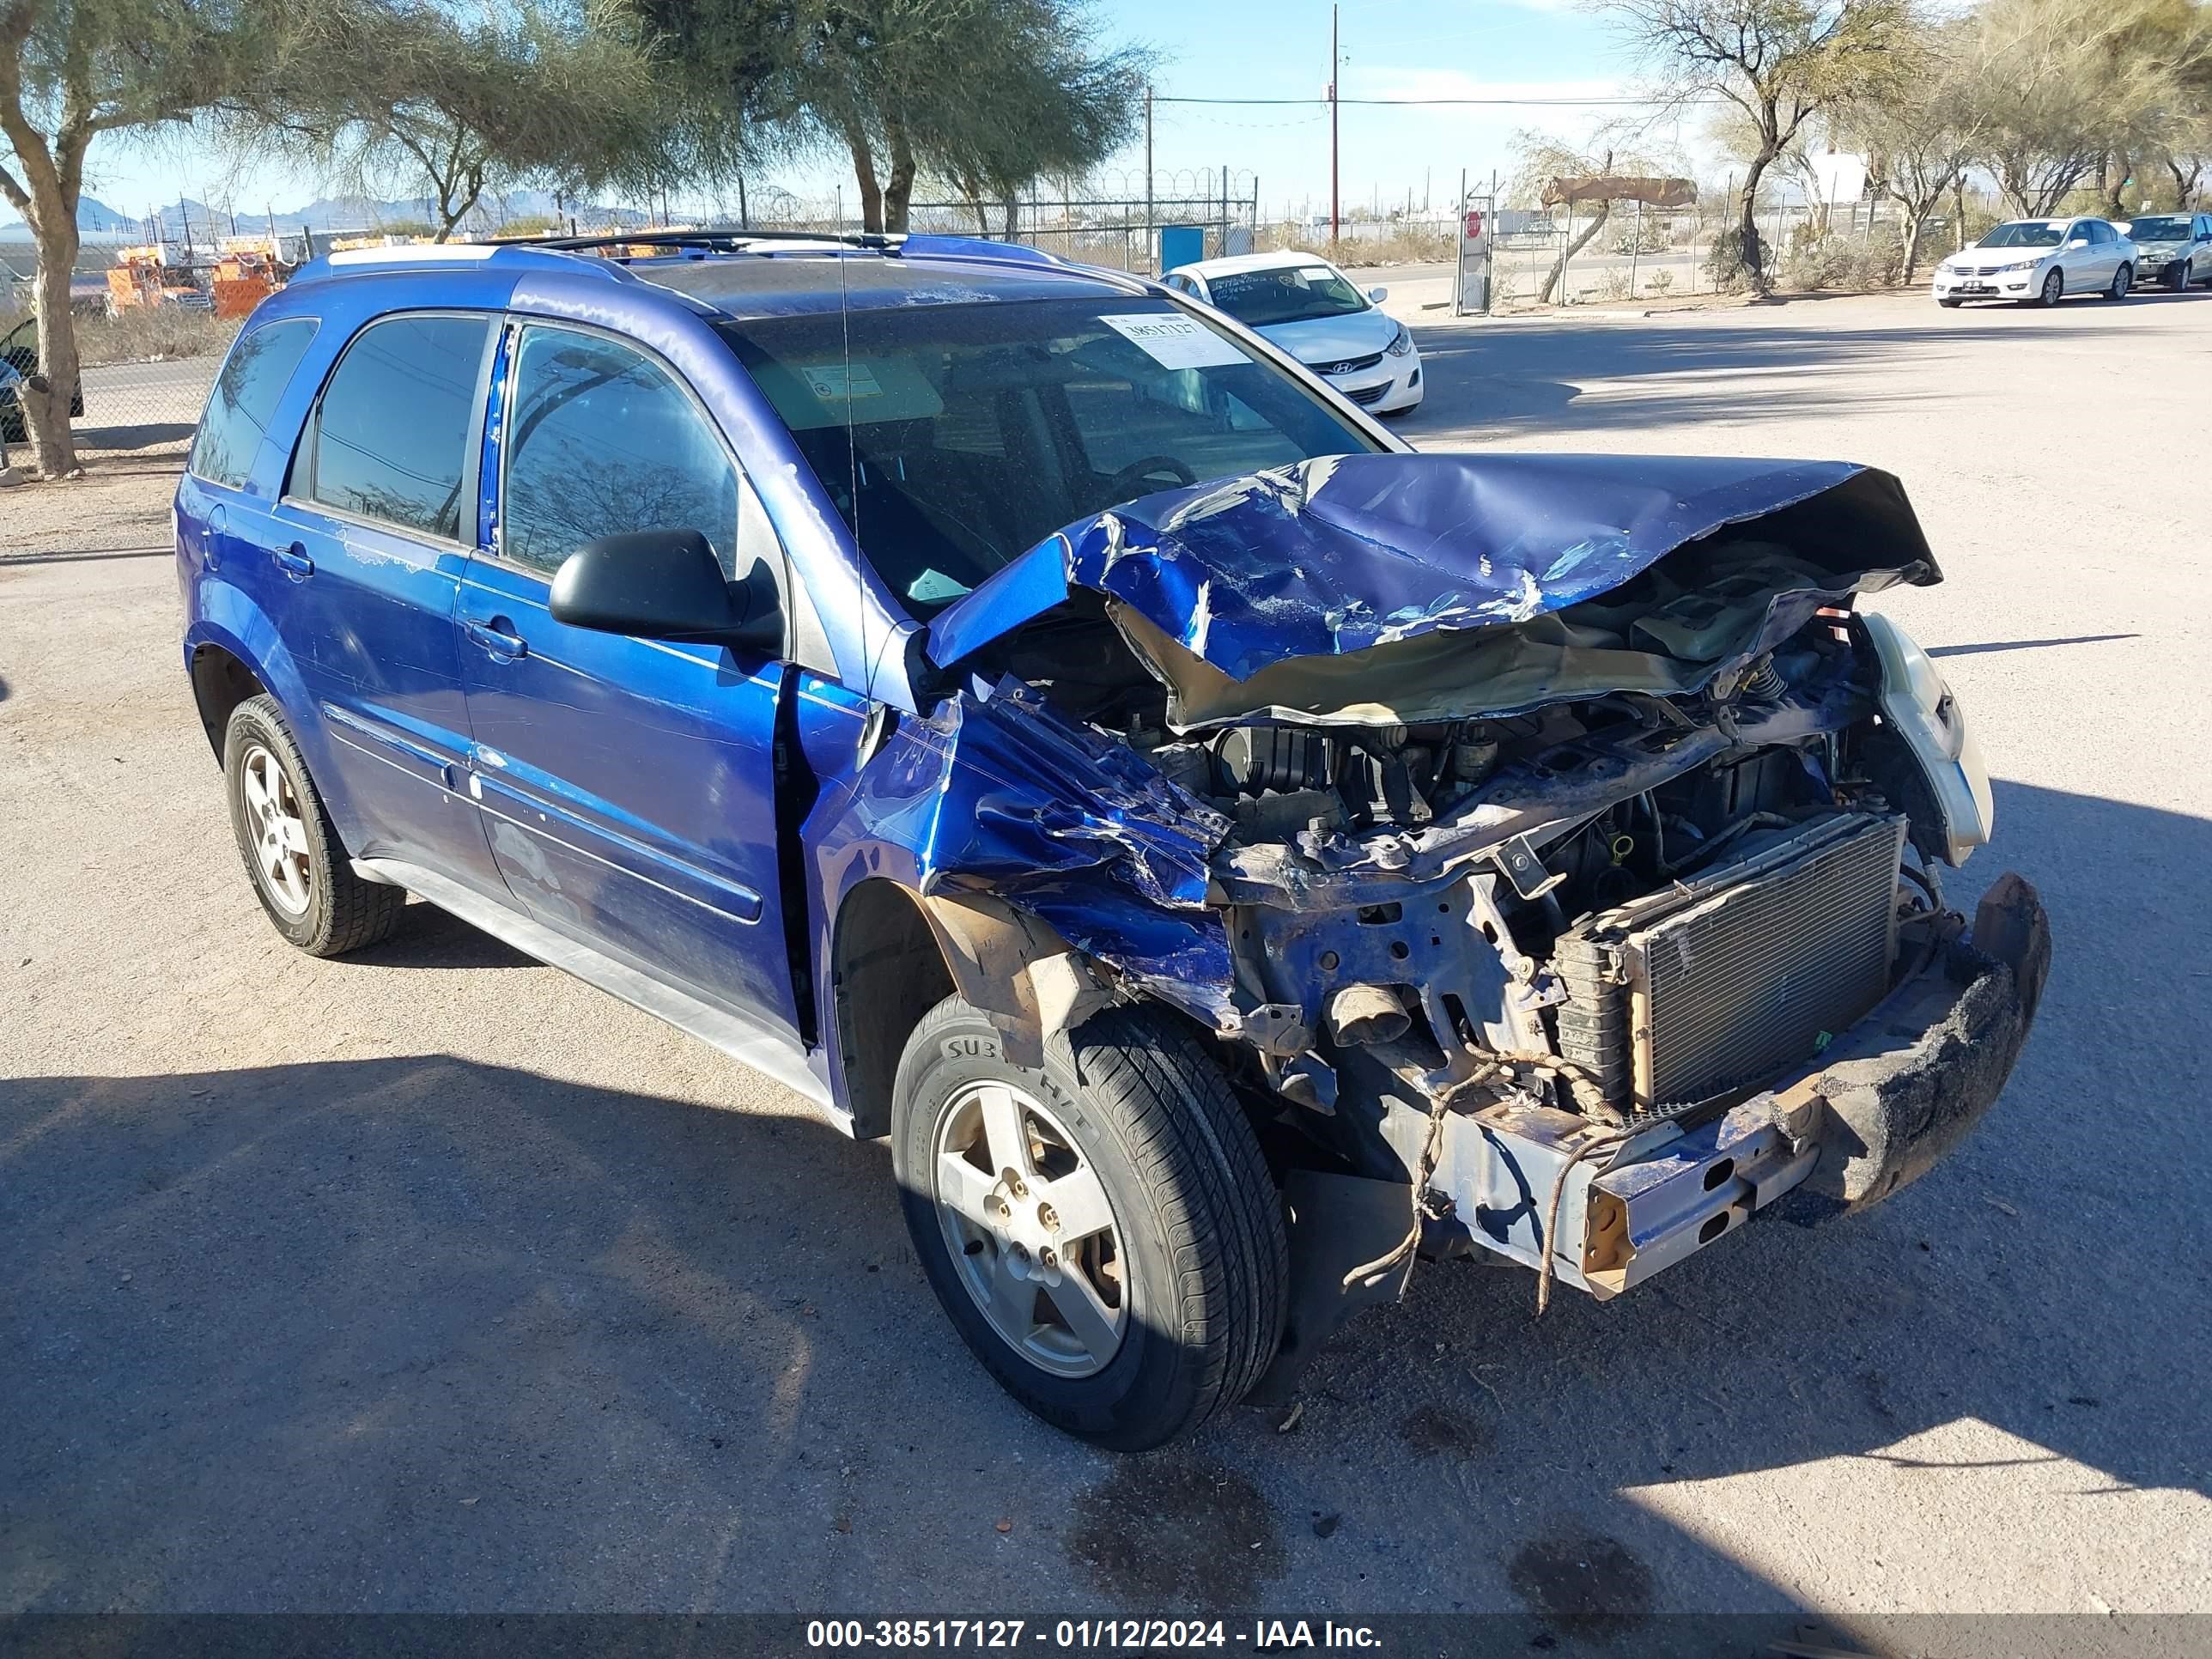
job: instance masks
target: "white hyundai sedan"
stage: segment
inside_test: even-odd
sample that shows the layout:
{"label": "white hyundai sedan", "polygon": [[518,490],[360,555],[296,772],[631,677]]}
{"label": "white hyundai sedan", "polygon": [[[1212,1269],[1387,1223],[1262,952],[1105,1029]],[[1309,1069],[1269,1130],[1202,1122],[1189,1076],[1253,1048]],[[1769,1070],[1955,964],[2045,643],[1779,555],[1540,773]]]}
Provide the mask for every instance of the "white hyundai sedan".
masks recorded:
{"label": "white hyundai sedan", "polygon": [[1419,354],[1407,328],[1376,307],[1388,291],[1376,287],[1363,295],[1342,272],[1314,253],[1286,251],[1212,259],[1181,266],[1163,276],[1166,285],[1209,304],[1273,342],[1356,402],[1379,415],[1403,413],[1419,406],[1424,395]]}
{"label": "white hyundai sedan", "polygon": [[1933,277],[1932,291],[1940,306],[1954,307],[1969,299],[1999,299],[2050,307],[2075,294],[2096,294],[2114,301],[2126,297],[2136,272],[2139,257],[2132,242],[2111,222],[2093,217],[2019,220],[1998,224],[1973,246],[1942,259]]}

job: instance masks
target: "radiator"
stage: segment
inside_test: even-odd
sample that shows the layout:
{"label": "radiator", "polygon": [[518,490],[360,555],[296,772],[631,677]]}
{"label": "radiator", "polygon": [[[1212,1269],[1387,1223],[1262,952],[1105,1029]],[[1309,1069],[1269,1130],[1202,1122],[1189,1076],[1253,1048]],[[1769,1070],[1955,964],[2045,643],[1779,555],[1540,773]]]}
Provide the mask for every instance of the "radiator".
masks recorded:
{"label": "radiator", "polygon": [[1766,1083],[1793,1065],[1804,1063],[1866,1012],[1887,989],[1897,943],[1897,877],[1907,825],[1902,817],[1841,812],[1814,820],[1717,867],[1586,920],[1559,940],[1553,962],[1568,994],[1557,1013],[1560,1054],[1592,1071],[1616,1108],[1641,1111],[1701,1101],[1741,1087]]}

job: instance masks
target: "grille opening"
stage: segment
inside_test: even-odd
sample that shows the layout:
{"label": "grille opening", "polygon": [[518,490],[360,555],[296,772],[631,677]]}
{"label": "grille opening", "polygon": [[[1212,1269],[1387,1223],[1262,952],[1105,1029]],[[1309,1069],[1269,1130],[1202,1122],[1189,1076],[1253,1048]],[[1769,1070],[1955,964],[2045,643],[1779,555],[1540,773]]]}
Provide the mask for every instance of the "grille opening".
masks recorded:
{"label": "grille opening", "polygon": [[1704,1189],[1709,1192],[1716,1190],[1733,1177],[1735,1167],[1734,1158],[1723,1158],[1711,1165],[1705,1172],[1703,1180]]}
{"label": "grille opening", "polygon": [[1700,1226],[1698,1236],[1699,1245],[1709,1243],[1724,1233],[1729,1224],[1730,1212],[1724,1210],[1715,1214]]}

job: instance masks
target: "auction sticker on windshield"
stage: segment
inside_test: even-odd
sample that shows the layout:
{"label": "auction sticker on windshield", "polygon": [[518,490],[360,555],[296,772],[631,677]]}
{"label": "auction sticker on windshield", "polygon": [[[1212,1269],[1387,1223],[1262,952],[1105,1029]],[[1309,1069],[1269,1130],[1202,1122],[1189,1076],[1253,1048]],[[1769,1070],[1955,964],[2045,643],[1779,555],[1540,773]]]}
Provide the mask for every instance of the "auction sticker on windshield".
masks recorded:
{"label": "auction sticker on windshield", "polygon": [[1103,315],[1100,320],[1132,341],[1164,368],[1176,369],[1242,365],[1250,362],[1250,357],[1228,339],[1190,319],[1164,313]]}

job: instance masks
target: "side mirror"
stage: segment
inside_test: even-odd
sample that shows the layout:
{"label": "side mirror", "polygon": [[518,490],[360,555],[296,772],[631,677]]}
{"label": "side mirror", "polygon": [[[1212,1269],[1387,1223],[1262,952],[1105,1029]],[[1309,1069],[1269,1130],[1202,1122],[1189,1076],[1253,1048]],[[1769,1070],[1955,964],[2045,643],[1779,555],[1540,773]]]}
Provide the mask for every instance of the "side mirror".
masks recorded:
{"label": "side mirror", "polygon": [[563,561],[550,587],[550,611],[555,619],[569,625],[649,639],[720,644],[777,652],[782,647],[785,629],[768,580],[730,583],[706,538],[696,530],[653,530],[608,536],[589,544]]}
{"label": "side mirror", "polygon": [[1368,290],[1368,298],[1371,303],[1379,304],[1387,300],[1388,291],[1386,287],[1377,286]]}

